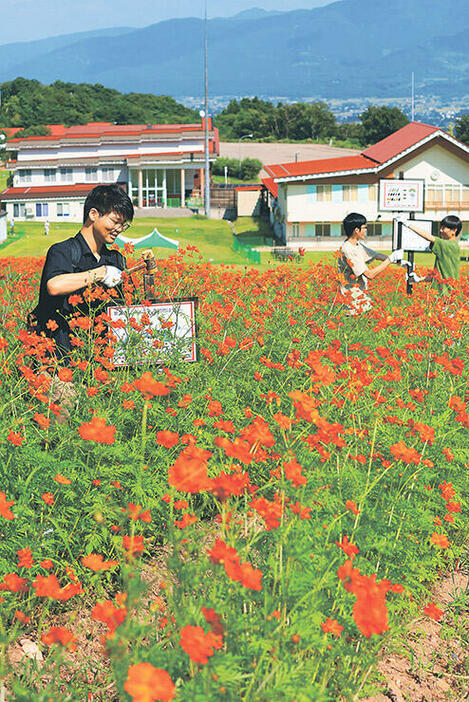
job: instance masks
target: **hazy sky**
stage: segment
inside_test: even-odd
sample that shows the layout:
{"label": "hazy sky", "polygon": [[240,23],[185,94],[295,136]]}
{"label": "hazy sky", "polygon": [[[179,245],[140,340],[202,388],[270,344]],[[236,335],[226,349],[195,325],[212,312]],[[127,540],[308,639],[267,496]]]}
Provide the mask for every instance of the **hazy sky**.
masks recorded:
{"label": "hazy sky", "polygon": [[[202,16],[203,12],[204,0],[125,0],[0,0],[0,44],[31,40],[88,30],[120,26],[142,27],[166,19],[180,17]],[[257,7],[269,10],[291,10],[301,8],[308,9],[328,4],[334,0],[208,0],[208,17],[229,16],[248,8]]]}

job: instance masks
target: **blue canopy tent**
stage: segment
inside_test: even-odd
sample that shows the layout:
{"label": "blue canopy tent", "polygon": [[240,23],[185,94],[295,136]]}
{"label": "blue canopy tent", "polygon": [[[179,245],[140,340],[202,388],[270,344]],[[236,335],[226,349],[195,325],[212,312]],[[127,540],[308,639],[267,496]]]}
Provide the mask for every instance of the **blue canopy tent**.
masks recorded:
{"label": "blue canopy tent", "polygon": [[168,237],[163,236],[156,228],[149,234],[141,238],[135,239],[127,238],[120,233],[114,242],[119,246],[123,246],[126,244],[132,244],[135,249],[156,247],[173,249],[178,250],[179,242]]}

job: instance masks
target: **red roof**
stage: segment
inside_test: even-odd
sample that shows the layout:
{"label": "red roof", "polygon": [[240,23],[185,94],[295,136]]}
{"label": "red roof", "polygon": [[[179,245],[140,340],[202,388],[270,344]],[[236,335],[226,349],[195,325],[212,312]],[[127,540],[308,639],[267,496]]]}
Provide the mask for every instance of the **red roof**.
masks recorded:
{"label": "red roof", "polygon": [[265,186],[269,192],[273,195],[273,197],[277,198],[278,194],[278,186],[272,178],[266,177],[268,178],[262,178],[262,181]]}
{"label": "red roof", "polygon": [[12,137],[14,134],[23,129],[23,127],[0,127],[0,131],[5,133],[8,137]]}
{"label": "red roof", "polygon": [[358,170],[374,168],[376,164],[369,159],[361,155],[353,155],[351,156],[289,163],[265,166],[265,170],[274,178],[285,178],[291,176],[298,176],[354,170]]}
{"label": "red roof", "polygon": [[40,136],[28,137],[21,139],[13,139],[9,142],[24,141],[28,140],[35,141],[66,139],[87,138],[107,136],[135,136],[154,133],[160,134],[165,133],[179,133],[187,131],[203,131],[203,127],[200,123],[194,124],[174,124],[152,125],[143,124],[137,125],[118,125],[108,122],[97,122],[84,125],[79,125],[68,127],[64,125],[47,125],[51,133],[49,136]]}
{"label": "red roof", "polygon": [[441,131],[438,127],[416,122],[411,122],[389,136],[363,151],[363,155],[381,164],[397,156],[432,134]]}
{"label": "red roof", "polygon": [[350,171],[354,173],[369,169],[378,169],[385,163],[411,148],[415,147],[429,136],[444,133],[440,128],[417,122],[411,122],[396,132],[363,151],[359,155],[281,164],[266,166],[265,170],[275,179],[287,179],[296,177],[338,173]]}
{"label": "red roof", "polygon": [[235,187],[236,192],[237,191],[257,191],[262,189],[262,184],[248,184],[246,185],[240,185]]}
{"label": "red roof", "polygon": [[0,198],[3,200],[16,199],[20,198],[31,199],[38,197],[52,197],[64,195],[87,195],[97,183],[93,184],[88,184],[60,185],[38,186],[32,187],[10,187],[0,192]]}

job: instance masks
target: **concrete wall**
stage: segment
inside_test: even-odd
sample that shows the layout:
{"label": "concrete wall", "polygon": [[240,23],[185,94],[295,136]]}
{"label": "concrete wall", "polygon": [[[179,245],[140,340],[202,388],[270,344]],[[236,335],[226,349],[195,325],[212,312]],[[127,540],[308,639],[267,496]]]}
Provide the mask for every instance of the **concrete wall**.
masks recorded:
{"label": "concrete wall", "polygon": [[238,190],[236,194],[237,196],[237,216],[259,216],[260,212],[261,196],[261,190]]}

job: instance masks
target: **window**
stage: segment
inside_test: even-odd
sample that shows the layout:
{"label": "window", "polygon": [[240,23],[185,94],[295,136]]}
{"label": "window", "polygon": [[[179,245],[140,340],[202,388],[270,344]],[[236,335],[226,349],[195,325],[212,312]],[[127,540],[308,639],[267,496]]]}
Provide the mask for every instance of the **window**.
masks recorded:
{"label": "window", "polygon": [[104,167],[100,170],[102,171],[102,181],[105,182],[114,182],[115,178],[114,168],[108,167]]}
{"label": "window", "polygon": [[25,215],[25,203],[14,203],[13,209],[13,213],[14,217],[19,217],[23,218]]}
{"label": "window", "polygon": [[367,236],[381,236],[382,234],[382,223],[380,222],[368,222],[367,225]]}
{"label": "window", "polygon": [[332,197],[332,186],[330,185],[318,185],[317,188],[317,200],[320,201],[331,201]]}
{"label": "window", "polygon": [[300,234],[300,226],[298,222],[294,222],[293,224],[292,222],[292,237],[295,238],[299,238]]}
{"label": "window", "polygon": [[56,170],[54,169],[44,169],[44,179],[46,183],[52,183],[56,181]]}
{"label": "window", "polygon": [[358,197],[357,185],[344,185],[343,188],[343,197],[344,201],[357,201]]}
{"label": "window", "polygon": [[97,182],[97,168],[85,168],[85,178],[86,182]]}
{"label": "window", "polygon": [[61,182],[71,183],[73,179],[73,169],[71,168],[61,168],[60,170]]}
{"label": "window", "polygon": [[378,186],[375,184],[368,186],[369,196],[369,200],[372,201],[377,201],[378,197]]}
{"label": "window", "polygon": [[60,217],[68,217],[70,214],[70,204],[68,203],[57,203],[57,216]]}
{"label": "window", "polygon": [[36,217],[47,217],[48,215],[48,203],[36,203]]}
{"label": "window", "polygon": [[32,173],[31,169],[20,169],[19,172],[19,178],[21,183],[30,183],[32,179]]}
{"label": "window", "polygon": [[316,236],[329,237],[331,234],[331,227],[330,223],[316,223],[315,228],[315,230]]}

